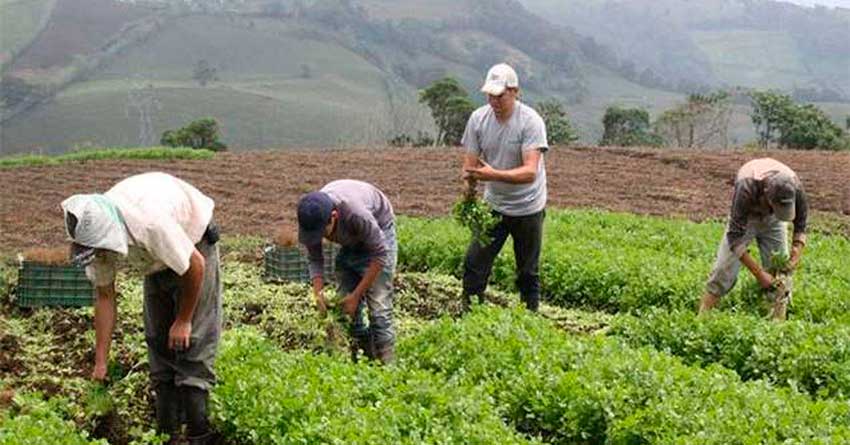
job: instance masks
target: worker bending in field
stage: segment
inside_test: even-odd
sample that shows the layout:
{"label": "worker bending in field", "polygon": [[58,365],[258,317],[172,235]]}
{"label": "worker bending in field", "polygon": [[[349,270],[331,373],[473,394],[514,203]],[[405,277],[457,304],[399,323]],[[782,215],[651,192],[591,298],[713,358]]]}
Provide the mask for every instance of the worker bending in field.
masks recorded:
{"label": "worker bending in field", "polygon": [[517,274],[516,283],[523,301],[529,310],[538,310],[540,293],[539,267],[547,193],[547,185],[544,154],[548,149],[545,123],[536,111],[518,100],[519,84],[516,72],[508,64],[497,64],[489,70],[481,90],[487,97],[487,104],[474,111],[468,121],[462,140],[465,150],[462,175],[470,189],[474,189],[477,181],[485,182],[484,198],[494,210],[499,222],[487,235],[492,241],[484,246],[475,239],[469,244],[464,263],[463,288],[463,304],[468,307],[474,294],[481,301],[496,257],[510,234],[513,240]]}
{"label": "worker bending in field", "polygon": [[177,443],[181,422],[185,419],[189,445],[217,444],[218,436],[210,428],[207,415],[208,392],[215,381],[213,366],[220,337],[222,318],[220,269],[217,242],[219,235],[213,220],[214,202],[191,185],[170,175],[156,172],[132,176],[121,181],[104,194],[74,195],[62,202],[67,233],[72,241],[71,250],[73,262],[86,268],[86,274],[95,287],[94,320],[96,334],[94,380],[105,380],[110,346],[116,318],[115,272],[124,261],[144,272],[144,326],[152,383],[156,396],[155,410],[158,432],[170,435],[170,443]]}
{"label": "worker bending in field", "polygon": [[[397,255],[397,246],[393,209],[387,197],[376,187],[365,182],[353,180],[338,180],[325,185],[321,190],[309,193],[300,199],[297,210],[300,243],[306,246],[309,256],[309,266],[315,298],[320,311],[325,312],[327,304],[323,294],[323,255],[322,242],[323,238],[342,245],[335,262],[339,291],[346,297],[341,301],[344,312],[353,317],[352,334],[353,338],[352,355],[356,361],[358,351],[365,351],[367,357],[379,359],[383,363],[390,363],[394,357],[395,335],[393,325],[393,278]],[[368,328],[365,323],[364,313],[368,307]]]}
{"label": "worker bending in field", "polygon": [[[742,263],[747,267],[762,288],[769,290],[774,298],[772,316],[776,320],[784,320],[791,295],[791,275],[799,264],[806,241],[807,207],[807,198],[800,180],[794,171],[778,161],[768,158],[751,160],[741,167],[736,177],[730,217],[725,235],[720,243],[715,264],[707,283],[705,293],[700,303],[699,312],[704,313],[712,309],[734,286]],[[782,280],[767,271],[773,269],[772,258],[774,254],[788,255],[786,223],[792,221],[794,230],[792,246],[788,263],[780,273]],[[754,238],[757,242],[761,258],[761,266],[748,253],[748,245]]]}

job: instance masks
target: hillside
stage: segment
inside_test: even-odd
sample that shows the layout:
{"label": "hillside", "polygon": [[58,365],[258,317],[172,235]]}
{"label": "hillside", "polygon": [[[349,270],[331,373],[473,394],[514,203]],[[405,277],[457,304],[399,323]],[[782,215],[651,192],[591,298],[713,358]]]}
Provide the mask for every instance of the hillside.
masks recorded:
{"label": "hillside", "polygon": [[[0,154],[27,152],[59,153],[81,145],[140,146],[156,144],[162,132],[206,115],[221,120],[225,141],[235,149],[346,146],[380,144],[401,133],[413,134],[433,128],[428,110],[416,103],[417,90],[446,74],[458,78],[480,104],[484,99],[477,91],[482,75],[491,64],[506,60],[516,66],[522,79],[523,100],[532,103],[551,97],[563,101],[584,142],[594,143],[600,138],[603,111],[610,105],[642,106],[655,115],[683,100],[683,94],[670,86],[623,72],[621,61],[639,67],[641,51],[634,51],[636,63],[619,55],[613,64],[604,54],[613,54],[616,42],[588,44],[591,30],[566,21],[563,11],[542,0],[525,1],[528,10],[517,0],[478,0],[422,2],[411,0],[253,0],[216,2],[83,0],[56,0],[41,28],[30,26],[30,35],[20,31],[19,53],[3,67],[3,107],[0,112]],[[766,77],[789,84],[808,72],[807,64],[789,51],[796,39],[775,37],[770,51],[785,54],[784,58],[764,57],[760,31],[737,31],[741,56],[727,57],[726,31],[704,29],[689,35],[688,50],[660,47],[657,56],[672,60],[691,60],[687,57],[670,57],[669,50],[702,55],[685,68],[666,67],[672,74],[682,69],[697,81],[708,75],[732,81],[742,76]],[[742,144],[754,137],[746,106],[738,106],[729,133],[732,144]],[[827,108],[839,123],[850,108],[840,103]],[[213,71],[211,80],[203,84],[193,75],[200,66]],[[728,63],[734,65],[718,74],[711,64]],[[23,15],[17,8],[7,14]]]}

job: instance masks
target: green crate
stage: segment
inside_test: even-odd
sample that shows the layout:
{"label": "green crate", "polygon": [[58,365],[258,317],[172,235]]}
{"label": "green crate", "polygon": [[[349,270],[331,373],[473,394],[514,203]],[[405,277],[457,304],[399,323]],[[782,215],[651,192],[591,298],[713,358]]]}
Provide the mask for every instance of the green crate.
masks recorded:
{"label": "green crate", "polygon": [[[309,261],[306,253],[303,249],[295,247],[283,247],[275,245],[271,245],[264,248],[264,280],[274,282],[310,282],[309,269]],[[332,282],[336,280],[335,273],[335,258],[339,249],[336,244],[326,244],[323,246],[324,252],[324,267],[323,274],[325,282]]]}
{"label": "green crate", "polygon": [[92,306],[94,289],[85,274],[84,269],[73,266],[48,265],[27,261],[22,261],[19,269],[17,289],[16,293],[18,306],[23,307],[53,306],[74,307]]}

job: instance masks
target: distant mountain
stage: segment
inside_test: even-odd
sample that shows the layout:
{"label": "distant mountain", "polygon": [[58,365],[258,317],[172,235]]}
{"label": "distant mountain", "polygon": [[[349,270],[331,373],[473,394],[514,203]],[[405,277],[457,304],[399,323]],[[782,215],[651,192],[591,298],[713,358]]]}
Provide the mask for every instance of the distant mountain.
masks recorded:
{"label": "distant mountain", "polygon": [[687,90],[699,84],[709,87],[736,86],[759,88],[775,88],[796,93],[800,99],[824,101],[850,101],[850,9],[800,7],[790,3],[766,0],[659,0],[645,1],[623,0],[520,0],[530,11],[552,23],[571,27],[586,37],[583,48],[593,50],[595,44],[613,49],[615,53],[607,55],[626,77],[642,79],[643,84],[668,89]]}
{"label": "distant mountain", "polygon": [[[584,24],[554,0],[123,0],[0,0],[4,23],[17,22],[15,29],[2,28],[0,99],[0,154],[37,151],[60,152],[77,146],[96,145],[131,146],[156,144],[162,132],[207,115],[221,120],[225,140],[234,148],[282,148],[296,146],[341,146],[382,144],[395,135],[432,129],[429,111],[417,103],[417,90],[445,75],[457,77],[479,103],[484,101],[477,89],[488,66],[506,60],[518,69],[527,103],[551,97],[564,102],[584,141],[593,142],[599,139],[602,113],[609,104],[644,107],[655,114],[683,100],[683,93],[708,85],[722,85],[745,72],[755,56],[742,54],[731,68],[725,70],[722,57],[735,32],[759,43],[765,32],[774,34],[781,56],[804,66],[782,72],[787,85],[816,86],[816,95],[831,81],[842,95],[848,77],[840,78],[841,58],[821,55],[824,64],[813,71],[804,64],[818,51],[830,54],[831,44],[843,52],[844,44],[829,37],[809,41],[790,32],[760,31],[745,23],[751,15],[717,15],[714,21],[737,20],[730,31],[706,19],[698,26],[671,17],[661,32],[647,25],[656,12],[634,21],[637,30],[628,29],[630,7],[616,7],[611,23]],[[741,142],[753,136],[745,109],[733,120],[732,141]],[[589,21],[621,2],[580,1],[588,4],[582,18]],[[847,112],[842,104],[829,110],[837,118]],[[687,15],[677,9],[670,9],[673,16]],[[653,0],[652,5],[675,0]]]}

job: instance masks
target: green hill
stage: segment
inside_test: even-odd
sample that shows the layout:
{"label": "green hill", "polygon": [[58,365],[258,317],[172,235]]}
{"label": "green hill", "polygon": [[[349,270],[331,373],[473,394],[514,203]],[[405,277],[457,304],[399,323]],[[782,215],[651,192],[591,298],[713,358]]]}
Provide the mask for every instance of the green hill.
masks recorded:
{"label": "green hill", "polygon": [[[221,120],[225,140],[233,149],[384,144],[391,137],[433,128],[428,111],[416,102],[417,90],[446,75],[456,76],[480,104],[484,98],[476,91],[488,66],[505,60],[515,66],[520,74],[524,100],[532,103],[550,97],[563,101],[584,142],[596,142],[601,134],[601,118],[608,105],[641,106],[656,115],[685,98],[667,85],[623,72],[620,57],[606,58],[613,48],[589,40],[581,26],[564,26],[570,10],[550,0],[523,0],[531,11],[515,0],[477,0],[421,2],[412,0],[238,0],[217,2],[153,0],[120,3],[115,0],[57,0],[44,32],[34,35],[4,71],[3,108],[0,117],[0,154],[27,152],[62,152],[78,145],[139,146],[157,144],[162,132],[206,115]],[[757,87],[767,79],[794,87],[809,70],[811,52],[793,52],[803,44],[800,39],[773,31],[701,29],[682,33],[671,27],[668,35],[689,37],[687,46],[661,45],[658,54],[681,51],[685,65],[669,67],[668,75],[684,68],[698,82],[700,70],[724,83],[738,83],[746,77]],[[754,137],[745,106],[736,110],[730,132],[733,142],[741,143]],[[850,111],[840,103],[828,109],[837,120]],[[194,71],[205,66],[212,79],[204,85]],[[631,39],[635,46],[649,45],[657,39]],[[831,62],[819,70],[840,70],[840,62]],[[727,52],[731,41],[738,45],[732,57]],[[634,51],[637,68],[642,51]],[[764,57],[776,51],[782,58]],[[86,15],[88,7],[98,12]]]}

